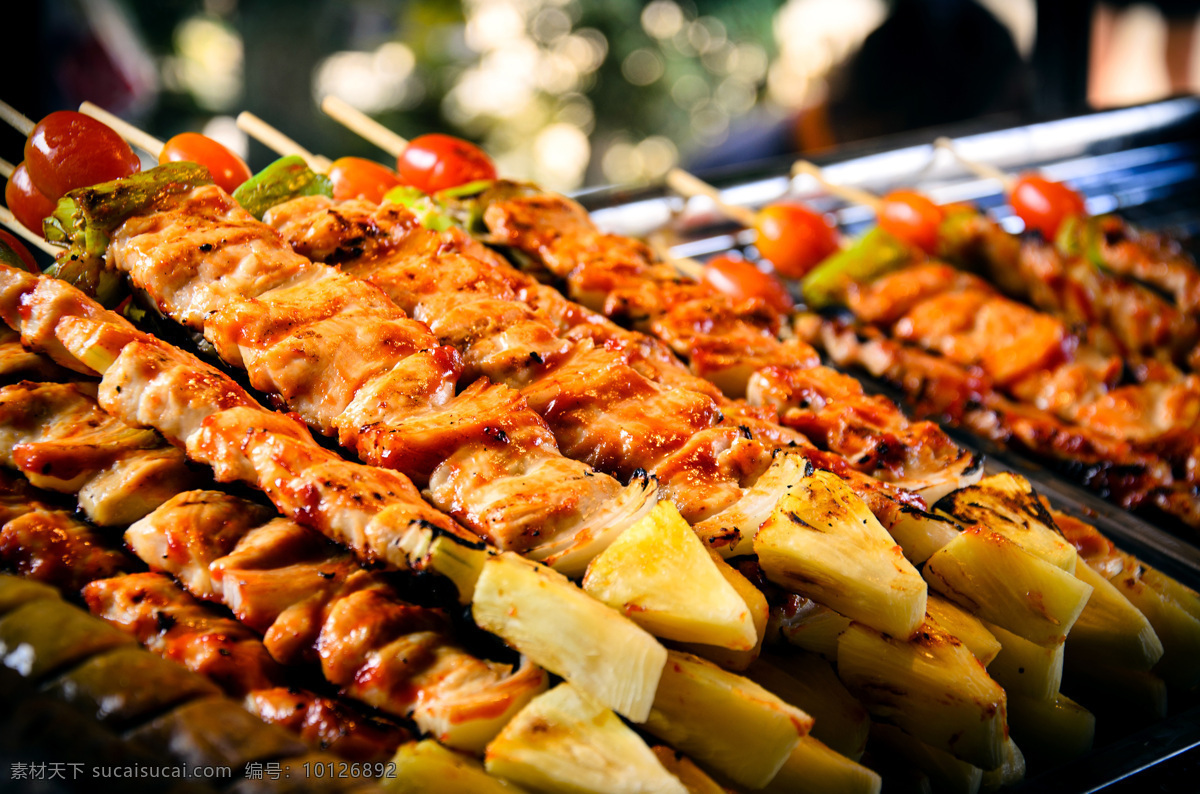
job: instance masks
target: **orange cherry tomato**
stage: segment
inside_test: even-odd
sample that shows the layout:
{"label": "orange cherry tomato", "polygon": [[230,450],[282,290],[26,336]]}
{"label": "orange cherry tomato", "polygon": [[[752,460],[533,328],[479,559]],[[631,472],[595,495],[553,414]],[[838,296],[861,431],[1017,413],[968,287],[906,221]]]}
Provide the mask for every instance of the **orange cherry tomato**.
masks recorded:
{"label": "orange cherry tomato", "polygon": [[412,140],[397,158],[397,172],[405,184],[411,185],[428,194],[478,180],[491,180],[496,178],[496,169],[490,157],[476,146],[464,140],[448,135],[435,133],[420,136]]}
{"label": "orange cherry tomato", "polygon": [[799,202],[791,201],[782,201],[768,205],[757,213],[755,227],[757,233],[756,246],[763,257],[772,263],[778,273],[788,278],[800,278],[838,249],[837,234],[825,216]]}
{"label": "orange cherry tomato", "polygon": [[32,254],[24,244],[14,235],[0,228],[0,243],[5,244],[24,262],[28,271],[37,274],[40,270],[35,259]]}
{"label": "orange cherry tomato", "polygon": [[56,204],[40,193],[30,178],[26,165],[23,161],[16,167],[6,183],[5,192],[5,203],[19,221],[34,233],[44,237],[42,220],[54,211]]}
{"label": "orange cherry tomato", "polygon": [[70,190],[128,176],[140,170],[140,161],[126,142],[114,131],[100,121],[75,111],[58,111],[48,115],[35,126],[25,143],[24,158],[32,182],[45,197],[55,202]]}
{"label": "orange cherry tomato", "polygon": [[1051,181],[1037,174],[1025,174],[1018,178],[1009,197],[1010,203],[1016,215],[1023,220],[1027,229],[1039,231],[1047,241],[1054,239],[1062,222],[1068,217],[1085,214],[1084,198],[1078,193],[1060,182]]}
{"label": "orange cherry tomato", "polygon": [[339,200],[361,198],[379,204],[387,192],[404,183],[395,172],[383,165],[368,159],[353,157],[342,157],[333,162],[328,175],[333,185],[333,198]]}
{"label": "orange cherry tomato", "polygon": [[753,263],[732,255],[726,254],[717,256],[707,261],[704,273],[704,281],[723,293],[739,300],[758,298],[764,300],[769,306],[782,313],[789,312],[793,307],[793,300],[784,286],[777,277],[759,270]]}
{"label": "orange cherry tomato", "polygon": [[939,228],[944,216],[943,209],[934,203],[927,197],[914,191],[901,190],[892,192],[883,197],[877,225],[898,239],[932,254],[937,248]]}
{"label": "orange cherry tomato", "polygon": [[230,194],[251,176],[251,172],[247,164],[237,155],[220,143],[206,136],[192,132],[185,132],[177,135],[168,140],[159,156],[159,164],[182,161],[196,163],[205,167],[211,174],[215,183]]}

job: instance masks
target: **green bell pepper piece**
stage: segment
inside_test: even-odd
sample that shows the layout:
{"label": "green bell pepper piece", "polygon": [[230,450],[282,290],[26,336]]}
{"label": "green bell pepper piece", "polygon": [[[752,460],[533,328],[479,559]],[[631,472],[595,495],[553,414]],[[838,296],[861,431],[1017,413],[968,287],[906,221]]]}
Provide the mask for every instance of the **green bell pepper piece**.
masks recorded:
{"label": "green bell pepper piece", "polygon": [[835,304],[843,299],[847,286],[851,283],[866,283],[911,261],[912,250],[890,234],[877,227],[869,231],[851,245],[831,255],[803,278],[800,287],[805,302],[810,309],[818,309]]}

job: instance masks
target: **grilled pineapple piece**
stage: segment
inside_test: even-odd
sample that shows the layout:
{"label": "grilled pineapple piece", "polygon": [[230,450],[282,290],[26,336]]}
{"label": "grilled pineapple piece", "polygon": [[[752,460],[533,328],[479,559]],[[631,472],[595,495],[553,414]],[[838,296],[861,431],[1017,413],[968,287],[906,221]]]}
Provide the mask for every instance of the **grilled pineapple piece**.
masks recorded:
{"label": "grilled pineapple piece", "polygon": [[571,685],[564,683],[532,700],[487,747],[484,764],[489,773],[512,781],[532,791],[604,794],[687,794],[685,786],[666,770],[643,740],[614,714]]}
{"label": "grilled pineapple piece", "polygon": [[1171,578],[1127,555],[1123,555],[1124,569],[1109,581],[1144,614],[1154,629],[1164,648],[1164,654],[1153,670],[1174,686],[1189,690],[1200,682],[1200,599],[1195,592]]}
{"label": "grilled pineapple piece", "polygon": [[1086,565],[1079,565],[1076,571],[1077,578],[1093,587],[1093,594],[1066,639],[1067,653],[1081,657],[1104,659],[1107,663],[1143,670],[1150,670],[1164,654],[1163,645],[1147,618],[1112,584]]}
{"label": "grilled pineapple piece", "polygon": [[798,483],[790,495],[784,498],[756,536],[754,546],[762,568],[770,580],[828,606],[846,616],[891,635],[904,638],[912,636],[924,619],[927,588],[923,579],[861,499],[838,476],[819,470]]}
{"label": "grilled pineapple piece", "polygon": [[1001,643],[982,621],[946,599],[932,593],[927,600],[927,616],[943,629],[963,642],[986,669],[1001,649]]}
{"label": "grilled pineapple piece", "polygon": [[811,735],[801,739],[776,775],[761,791],[765,794],[879,794],[883,785],[880,775],[864,766],[839,754]]}
{"label": "grilled pineapple piece", "polygon": [[892,725],[876,724],[871,729],[872,752],[878,746],[919,769],[928,777],[933,790],[947,794],[977,794],[983,781],[984,771],[978,767],[957,758],[945,751],[932,747]]}
{"label": "grilled pineapple piece", "polygon": [[1030,698],[1015,694],[1009,694],[1009,723],[1011,735],[1030,751],[1031,755],[1061,763],[1080,756],[1091,749],[1095,732],[1095,716],[1089,711],[1060,693],[1050,700]]}
{"label": "grilled pineapple piece", "polygon": [[604,551],[592,561],[583,580],[583,589],[591,596],[617,610],[654,635],[667,639],[708,644],[743,651],[752,650],[759,642],[750,608],[714,563],[704,545],[670,501],[659,501],[649,514],[628,528]]}
{"label": "grilled pineapple piece", "polygon": [[934,590],[981,618],[1041,645],[1054,645],[1063,641],[1086,604],[1092,588],[1067,572],[1029,553],[998,533],[976,526],[968,529],[932,556],[925,565],[924,576]]}
{"label": "grilled pineapple piece", "polygon": [[827,662],[814,654],[801,652],[782,657],[760,658],[747,671],[747,676],[787,702],[797,706],[813,717],[812,735],[836,752],[856,761],[861,758],[866,745],[871,723],[866,708],[848,692]]}
{"label": "grilled pineapple piece", "polygon": [[1028,481],[1018,475],[1006,472],[985,478],[976,484],[949,494],[936,504],[935,508],[944,512],[965,525],[981,525],[1006,537],[1025,550],[1070,573],[1074,573],[1077,557],[1074,547],[1063,538],[1051,516]]}
{"label": "grilled pineapple piece", "polygon": [[772,611],[768,634],[772,636],[776,633],[791,645],[816,654],[831,662],[837,662],[837,640],[851,623],[850,619],[812,600],[798,596],[785,607]]}
{"label": "grilled pineapple piece", "polygon": [[741,787],[756,788],[768,783],[786,760],[801,736],[806,736],[814,723],[811,717],[755,683],[693,655],[671,650],[645,729],[687,755],[699,764],[728,778]]}
{"label": "grilled pineapple piece", "polygon": [[452,751],[432,740],[401,744],[392,759],[395,774],[379,780],[382,790],[396,794],[424,794],[429,791],[444,794],[520,794],[523,790],[517,785],[489,774],[475,758]]}
{"label": "grilled pineapple piece", "polygon": [[591,598],[560,573],[508,552],[486,558],[475,585],[472,612],[479,627],[495,634],[537,664],[567,680],[605,706],[638,723],[647,719],[666,660],[666,650],[648,633],[617,612]]}
{"label": "grilled pineapple piece", "polygon": [[759,655],[767,630],[769,618],[769,606],[765,596],[756,586],[739,571],[728,563],[716,552],[709,548],[708,552],[719,572],[741,597],[748,607],[758,639],[752,649],[742,651],[716,646],[691,643],[681,643],[680,648],[714,662],[727,669],[735,671],[744,671]]}
{"label": "grilled pineapple piece", "polygon": [[1003,686],[1008,695],[1017,694],[1036,699],[1051,700],[1058,694],[1063,675],[1064,645],[1040,646],[993,624],[986,625],[1002,645],[1002,649],[988,669],[989,674]]}
{"label": "grilled pineapple piece", "polygon": [[1101,718],[1116,716],[1121,719],[1161,719],[1167,715],[1168,689],[1164,679],[1152,671],[1143,671],[1117,667],[1093,659],[1079,659],[1069,655],[1064,659],[1065,679],[1068,695],[1101,714]]}
{"label": "grilled pineapple piece", "polygon": [[926,622],[916,637],[908,641],[897,640],[854,622],[838,641],[838,673],[852,694],[860,699],[872,715],[897,726],[930,745],[981,768],[992,769],[1003,763],[1006,731],[1006,702],[1004,690],[988,676],[984,668],[962,643],[931,622]]}
{"label": "grilled pineapple piece", "polygon": [[962,530],[961,526],[946,516],[925,512],[911,508],[901,508],[899,519],[887,527],[888,532],[901,547],[906,558],[915,565],[925,562],[932,554],[955,538]]}
{"label": "grilled pineapple piece", "polygon": [[726,790],[721,787],[689,759],[670,748],[662,745],[657,745],[651,748],[656,757],[666,770],[680,780],[690,794],[726,794]]}
{"label": "grilled pineapple piece", "polygon": [[708,546],[725,558],[753,553],[753,541],[760,528],[773,512],[781,499],[794,491],[795,484],[813,471],[811,463],[799,453],[785,451],[776,455],[768,468],[733,505],[695,524],[694,531]]}
{"label": "grilled pineapple piece", "polygon": [[1026,771],[1026,761],[1023,753],[1015,742],[1010,737],[1005,744],[1005,762],[992,770],[984,770],[981,788],[981,792],[990,793],[1015,784],[1024,779]]}

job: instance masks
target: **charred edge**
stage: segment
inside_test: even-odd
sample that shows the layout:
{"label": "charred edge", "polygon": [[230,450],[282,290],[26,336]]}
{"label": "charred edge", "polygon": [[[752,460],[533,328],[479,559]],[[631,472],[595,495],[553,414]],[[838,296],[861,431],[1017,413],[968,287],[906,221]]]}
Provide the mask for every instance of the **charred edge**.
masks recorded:
{"label": "charred edge", "polygon": [[807,477],[812,477],[815,472],[815,468],[813,464],[810,460],[806,459],[805,461],[804,476]]}
{"label": "charred edge", "polygon": [[411,524],[431,533],[431,540],[445,538],[463,547],[479,551],[484,551],[488,549],[488,544],[485,540],[472,541],[430,522],[423,519],[416,519]]}
{"label": "charred edge", "polygon": [[963,476],[968,476],[973,474],[982,469],[984,465],[984,461],[982,456],[974,453],[968,453],[970,456],[970,462],[963,471]]}

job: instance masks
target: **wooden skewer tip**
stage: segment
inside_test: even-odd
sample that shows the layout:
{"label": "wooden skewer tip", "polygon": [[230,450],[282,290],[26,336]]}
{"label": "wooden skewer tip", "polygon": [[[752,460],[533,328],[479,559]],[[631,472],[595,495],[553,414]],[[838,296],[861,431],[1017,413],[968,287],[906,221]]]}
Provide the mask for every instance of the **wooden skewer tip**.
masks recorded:
{"label": "wooden skewer tip", "polygon": [[27,242],[52,257],[56,257],[63,249],[51,244],[18,221],[11,211],[6,207],[0,206],[0,225],[6,226]]}
{"label": "wooden skewer tip", "polygon": [[23,135],[28,136],[34,127],[36,123],[12,106],[5,102],[0,101],[0,119],[7,123]]}
{"label": "wooden skewer tip", "polygon": [[320,104],[321,110],[333,119],[353,132],[374,144],[392,156],[397,158],[407,148],[409,141],[334,95],[326,95]]}
{"label": "wooden skewer tip", "polygon": [[165,145],[162,141],[115,115],[103,108],[90,102],[84,101],[79,107],[80,112],[104,123],[116,132],[125,140],[132,145],[144,151],[155,159],[159,158]]}

